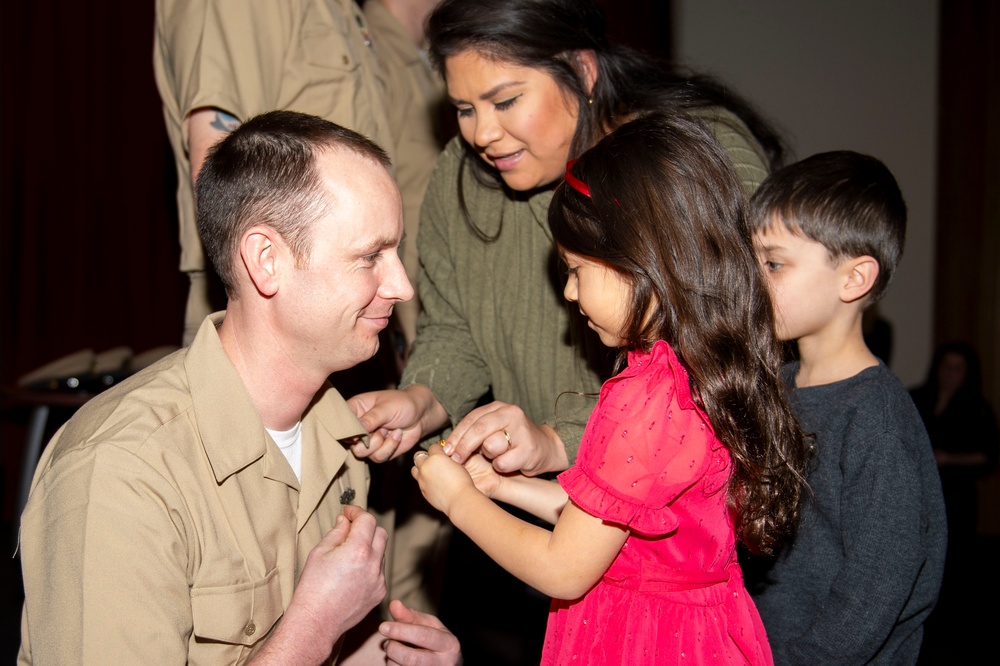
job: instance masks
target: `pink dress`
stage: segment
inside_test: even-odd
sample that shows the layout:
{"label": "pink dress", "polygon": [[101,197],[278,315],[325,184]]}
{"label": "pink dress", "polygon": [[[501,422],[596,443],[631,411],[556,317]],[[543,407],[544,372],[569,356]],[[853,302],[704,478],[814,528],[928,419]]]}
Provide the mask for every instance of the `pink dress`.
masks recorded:
{"label": "pink dress", "polygon": [[733,517],[726,503],[726,485],[730,469],[730,453],[714,435],[706,414],[693,403],[687,373],[666,341],[657,341],[650,352],[630,352],[626,369],[603,385],[599,401],[587,425],[575,466],[558,476],[573,502],[589,513],[629,529],[631,533],[611,567],[588,593],[576,601],[552,600],[541,664],[635,665],[658,664],[772,664],[771,652],[759,615],[745,589],[736,556]]}

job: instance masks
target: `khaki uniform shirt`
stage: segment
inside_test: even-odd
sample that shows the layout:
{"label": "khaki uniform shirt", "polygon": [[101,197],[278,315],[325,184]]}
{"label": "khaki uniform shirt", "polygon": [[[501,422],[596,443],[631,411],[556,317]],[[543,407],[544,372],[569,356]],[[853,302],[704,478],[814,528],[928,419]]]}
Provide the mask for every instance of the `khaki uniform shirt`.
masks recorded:
{"label": "khaki uniform shirt", "polygon": [[154,71],[177,168],[182,272],[204,270],[207,266],[196,226],[185,119],[194,109],[212,107],[224,110],[242,121],[256,114],[273,110],[292,110],[316,115],[369,136],[392,155],[385,101],[385,87],[364,18],[355,0],[157,0],[154,42]]}
{"label": "khaki uniform shirt", "polygon": [[345,502],[366,505],[368,470],[343,444],[365,432],[335,389],[326,385],[302,417],[303,459],[301,484],[261,422],[216,333],[221,312],[206,320],[192,344],[90,401],[55,436],[41,457],[21,524],[20,547],[25,591],[19,664],[240,664],[257,650],[289,604],[308,553],[333,526]]}

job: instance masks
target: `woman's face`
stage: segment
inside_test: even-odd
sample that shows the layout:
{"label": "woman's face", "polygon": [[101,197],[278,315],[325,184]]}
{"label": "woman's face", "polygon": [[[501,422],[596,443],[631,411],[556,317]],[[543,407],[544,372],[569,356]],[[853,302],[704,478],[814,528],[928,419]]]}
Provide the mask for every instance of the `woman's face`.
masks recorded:
{"label": "woman's face", "polygon": [[953,393],[960,389],[967,379],[968,369],[965,357],[958,353],[949,351],[942,355],[938,366],[937,377],[940,390],[945,393]]}
{"label": "woman's face", "polygon": [[485,58],[473,48],[445,59],[445,76],[449,97],[457,109],[459,128],[464,139],[485,162],[499,170],[501,176],[511,189],[523,191],[551,185],[562,178],[577,125],[578,103],[564,93],[554,78],[544,71]]}

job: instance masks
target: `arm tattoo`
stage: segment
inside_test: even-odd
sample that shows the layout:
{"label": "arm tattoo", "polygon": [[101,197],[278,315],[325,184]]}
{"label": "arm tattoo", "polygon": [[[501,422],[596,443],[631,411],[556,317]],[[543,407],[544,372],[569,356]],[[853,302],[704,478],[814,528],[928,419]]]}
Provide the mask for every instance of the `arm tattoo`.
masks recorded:
{"label": "arm tattoo", "polygon": [[210,124],[210,126],[220,131],[227,133],[234,131],[240,124],[239,120],[234,116],[223,111],[217,110],[215,114],[215,117]]}

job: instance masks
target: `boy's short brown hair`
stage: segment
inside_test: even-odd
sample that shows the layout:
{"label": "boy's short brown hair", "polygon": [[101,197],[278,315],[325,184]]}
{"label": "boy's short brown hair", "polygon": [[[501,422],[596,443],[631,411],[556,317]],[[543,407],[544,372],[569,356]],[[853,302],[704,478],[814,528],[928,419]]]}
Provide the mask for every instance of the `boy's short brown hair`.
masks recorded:
{"label": "boy's short brown hair", "polygon": [[849,257],[872,256],[879,264],[879,275],[868,296],[867,305],[876,302],[886,293],[903,251],[906,227],[906,206],[897,182],[887,167],[877,158],[851,151],[831,151],[817,154],[776,171],[765,180],[750,199],[750,217],[752,231],[763,231],[780,222],[789,229],[823,245],[834,261]]}

